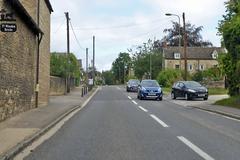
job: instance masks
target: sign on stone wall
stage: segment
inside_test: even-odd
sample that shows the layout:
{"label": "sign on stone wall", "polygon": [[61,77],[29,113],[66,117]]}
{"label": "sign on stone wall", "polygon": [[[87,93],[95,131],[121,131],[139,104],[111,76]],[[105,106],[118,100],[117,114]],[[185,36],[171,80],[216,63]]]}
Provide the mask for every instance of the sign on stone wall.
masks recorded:
{"label": "sign on stone wall", "polygon": [[12,24],[4,23],[0,25],[0,28],[2,32],[16,32],[17,28],[16,24]]}
{"label": "sign on stone wall", "polygon": [[1,32],[16,32],[17,28],[17,27],[16,23],[12,23],[16,21],[16,19],[14,17],[14,13],[12,12],[8,12],[4,9],[0,10],[0,22],[5,22],[0,24],[0,28]]}

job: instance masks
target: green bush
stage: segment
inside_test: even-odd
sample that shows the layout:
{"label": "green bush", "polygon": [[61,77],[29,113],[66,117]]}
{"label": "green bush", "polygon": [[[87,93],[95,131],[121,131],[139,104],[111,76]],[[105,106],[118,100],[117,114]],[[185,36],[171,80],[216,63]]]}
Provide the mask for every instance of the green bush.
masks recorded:
{"label": "green bush", "polygon": [[157,80],[159,83],[161,85],[165,87],[171,87],[175,81],[180,80],[182,79],[181,72],[180,70],[168,69],[161,71],[158,75]]}
{"label": "green bush", "polygon": [[200,82],[203,81],[204,77],[203,72],[201,71],[196,72],[193,76],[192,79],[192,80]]}
{"label": "green bush", "polygon": [[[71,52],[68,56],[68,58],[64,55],[66,54],[59,53],[53,52],[55,53],[51,53],[50,66],[50,75],[52,76],[56,76],[64,78],[66,77],[67,73],[69,74],[70,78],[75,78],[76,85],[78,85],[80,81],[80,69],[79,64],[76,57]],[[68,62],[70,63],[67,63]]]}

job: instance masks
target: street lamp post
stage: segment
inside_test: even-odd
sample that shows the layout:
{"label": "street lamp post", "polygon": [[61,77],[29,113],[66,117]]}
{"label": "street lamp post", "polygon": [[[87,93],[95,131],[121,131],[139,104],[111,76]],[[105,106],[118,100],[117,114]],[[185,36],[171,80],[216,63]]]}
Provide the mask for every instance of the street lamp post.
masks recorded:
{"label": "street lamp post", "polygon": [[178,43],[179,47],[180,60],[179,63],[180,61],[179,68],[181,71],[181,31],[180,26],[181,28],[180,21],[180,16],[176,14],[167,13],[164,15],[169,16],[176,16],[178,18],[179,24],[179,28],[178,26],[179,32],[179,45]]}
{"label": "street lamp post", "polygon": [[[183,28],[184,36],[183,34],[184,40],[183,38],[184,44],[184,80],[187,80],[187,36],[185,26],[185,15],[184,11],[182,16],[183,20]],[[169,13],[164,14],[167,16],[177,16],[179,19],[179,53],[181,49],[180,47],[181,47],[180,32],[180,17],[178,15]],[[181,57],[180,60],[181,62]]]}
{"label": "street lamp post", "polygon": [[184,80],[187,80],[187,37],[185,25],[185,14],[184,11],[182,17],[183,15],[183,25],[184,39],[184,59],[185,69]]}

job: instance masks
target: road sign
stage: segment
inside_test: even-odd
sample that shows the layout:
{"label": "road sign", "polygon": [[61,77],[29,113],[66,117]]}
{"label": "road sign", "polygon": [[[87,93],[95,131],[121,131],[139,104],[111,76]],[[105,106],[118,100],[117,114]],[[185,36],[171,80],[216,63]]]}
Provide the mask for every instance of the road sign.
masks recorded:
{"label": "road sign", "polygon": [[17,28],[17,25],[16,24],[12,24],[4,23],[0,25],[0,28],[2,32],[16,32]]}

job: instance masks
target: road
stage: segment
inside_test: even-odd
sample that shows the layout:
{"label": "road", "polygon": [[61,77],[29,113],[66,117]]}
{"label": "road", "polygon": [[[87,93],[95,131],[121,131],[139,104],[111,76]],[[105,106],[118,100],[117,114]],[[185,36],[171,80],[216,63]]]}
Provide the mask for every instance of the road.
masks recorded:
{"label": "road", "polygon": [[123,87],[115,86],[105,86],[96,94],[86,107],[76,114],[54,135],[49,139],[44,142],[25,158],[27,160],[161,160],[200,160],[204,159],[209,160],[235,160],[240,159],[240,121],[231,119],[192,108],[172,103],[170,99],[164,99],[163,101],[143,100],[138,100],[135,93],[127,93]]}

